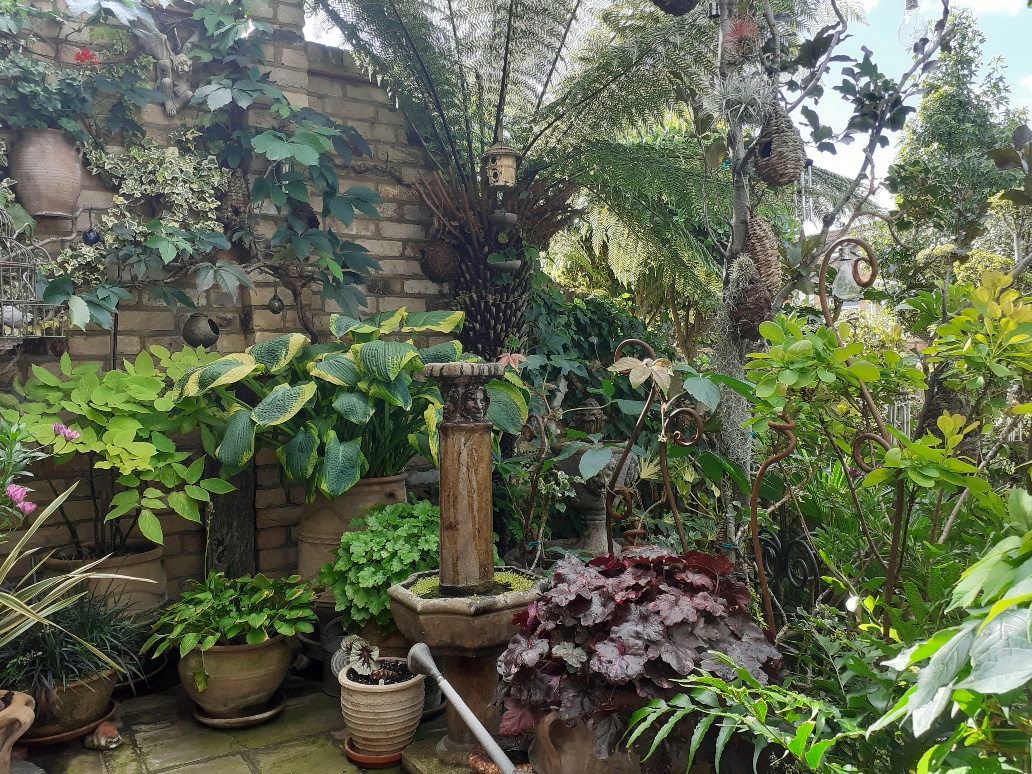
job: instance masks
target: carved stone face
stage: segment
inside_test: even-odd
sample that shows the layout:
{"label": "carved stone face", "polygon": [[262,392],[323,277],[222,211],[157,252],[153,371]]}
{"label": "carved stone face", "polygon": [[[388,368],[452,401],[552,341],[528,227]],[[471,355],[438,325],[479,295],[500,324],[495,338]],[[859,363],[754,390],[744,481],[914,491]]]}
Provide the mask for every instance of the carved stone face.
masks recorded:
{"label": "carved stone face", "polygon": [[590,399],[584,404],[584,409],[573,412],[573,423],[575,428],[580,431],[590,435],[602,433],[605,427],[606,421],[606,416],[595,399]]}
{"label": "carved stone face", "polygon": [[192,63],[189,57],[184,54],[178,54],[173,57],[172,62],[173,70],[176,75],[183,76],[188,75],[192,70]]}
{"label": "carved stone face", "polygon": [[483,422],[488,405],[485,389],[480,385],[470,385],[464,390],[462,398],[461,414],[470,422]]}

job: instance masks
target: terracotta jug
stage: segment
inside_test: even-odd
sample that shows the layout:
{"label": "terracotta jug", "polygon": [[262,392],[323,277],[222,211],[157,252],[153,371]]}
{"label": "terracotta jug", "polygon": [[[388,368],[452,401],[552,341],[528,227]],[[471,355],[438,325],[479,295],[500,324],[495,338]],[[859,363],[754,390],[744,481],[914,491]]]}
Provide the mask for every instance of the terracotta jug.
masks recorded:
{"label": "terracotta jug", "polygon": [[597,757],[593,748],[593,732],[580,722],[569,728],[555,711],[545,716],[536,726],[534,740],[530,749],[530,760],[536,774],[640,774],[641,766],[638,756],[619,751],[604,760]]}
{"label": "terracotta jug", "polygon": [[10,172],[15,181],[15,194],[18,201],[31,216],[72,217],[76,211],[78,199],[82,189],[83,169],[79,153],[66,133],[60,129],[21,129],[19,140],[10,147]]}

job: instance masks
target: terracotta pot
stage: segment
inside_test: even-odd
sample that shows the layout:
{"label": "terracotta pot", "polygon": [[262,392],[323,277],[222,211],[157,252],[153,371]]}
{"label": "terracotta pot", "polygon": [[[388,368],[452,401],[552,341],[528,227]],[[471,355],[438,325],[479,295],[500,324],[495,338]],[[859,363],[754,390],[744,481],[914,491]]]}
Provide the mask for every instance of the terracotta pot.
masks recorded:
{"label": "terracotta pot", "polygon": [[[178,669],[185,691],[210,718],[231,718],[244,716],[245,710],[266,704],[285,679],[291,660],[290,647],[281,635],[256,645],[215,646],[202,653],[199,649],[192,650],[180,661]],[[203,666],[209,675],[204,691],[197,690],[193,675]]]}
{"label": "terracotta pot", "polygon": [[17,142],[11,146],[9,154],[11,176],[16,180],[15,191],[17,200],[31,216],[72,217],[76,211],[83,180],[83,172],[80,155],[65,132],[58,129],[23,129]]}
{"label": "terracotta pot", "polygon": [[35,718],[35,702],[29,694],[11,691],[0,691],[0,774],[10,774],[10,758],[12,749],[15,743],[31,726]]}
{"label": "terracotta pot", "polygon": [[[417,675],[404,682],[391,685],[365,685],[350,680],[344,669],[339,678],[341,686],[341,705],[343,717],[354,746],[359,753],[375,755],[388,755],[400,752],[412,741],[419,725],[424,703],[424,675]],[[402,661],[399,659],[383,659],[391,661]]]}
{"label": "terracotta pot", "polygon": [[[392,477],[360,479],[356,485],[334,500],[328,500],[321,495],[305,509],[301,519],[298,535],[298,573],[303,579],[310,580],[317,578],[321,566],[333,559],[343,533],[352,530],[351,523],[354,518],[362,515],[371,507],[376,505],[403,502],[408,498],[404,474]],[[328,601],[332,605],[332,596],[327,593]]]}
{"label": "terracotta pot", "polygon": [[[87,587],[92,595],[106,597],[115,604],[125,604],[127,613],[137,615],[154,610],[167,602],[167,579],[163,563],[164,546],[147,545],[129,546],[129,552],[120,556],[109,556],[96,568],[96,572],[113,573],[128,576],[133,580],[94,578],[87,581]],[[86,559],[66,559],[51,557],[45,561],[45,569],[55,574],[65,574],[86,564]]]}
{"label": "terracotta pot", "polygon": [[111,708],[111,697],[116,684],[115,673],[110,670],[95,676],[89,680],[72,682],[65,686],[56,687],[54,697],[40,702],[37,710],[36,721],[24,736],[25,742],[38,738],[58,736],[79,729],[84,729],[83,734],[88,733],[89,727],[107,714]]}

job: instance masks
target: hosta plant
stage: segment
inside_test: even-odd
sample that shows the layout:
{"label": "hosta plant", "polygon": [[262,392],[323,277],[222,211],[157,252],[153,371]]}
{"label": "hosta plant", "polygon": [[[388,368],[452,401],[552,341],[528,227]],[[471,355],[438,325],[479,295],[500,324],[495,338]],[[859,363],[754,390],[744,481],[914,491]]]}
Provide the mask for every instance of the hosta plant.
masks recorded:
{"label": "hosta plant", "polygon": [[334,560],[321,567],[318,582],[329,585],[341,614],[345,631],[355,631],[371,621],[383,632],[394,630],[396,626],[390,611],[390,601],[386,591],[393,585],[402,582],[413,573],[438,569],[439,508],[426,501],[378,505],[352,522],[353,531],[343,532]]}
{"label": "hosta plant", "polygon": [[[259,444],[275,448],[284,476],[304,485],[309,502],[320,492],[331,500],[351,488],[361,476],[378,477],[397,475],[419,450],[431,455],[442,400],[438,386],[421,376],[425,363],[458,361],[462,356],[461,344],[453,339],[420,349],[413,340],[414,336],[450,334],[462,326],[463,313],[450,311],[411,313],[402,308],[360,320],[340,315],[331,316],[332,342],[311,346],[303,334],[291,334],[255,344],[242,353],[231,354],[186,373],[176,384],[172,398],[185,409],[198,401],[208,408],[211,439],[217,458],[230,470],[247,464]],[[517,433],[526,419],[526,403],[518,386],[498,379],[489,386],[491,403],[489,415],[498,427]]]}
{"label": "hosta plant", "polygon": [[[595,751],[601,757],[608,757],[618,745],[629,715],[621,710],[634,702],[633,694],[648,699],[673,695],[674,681],[696,670],[732,677],[739,666],[763,682],[779,655],[749,614],[750,594],[746,585],[729,577],[733,565],[726,557],[693,551],[680,556],[652,546],[624,551],[619,557],[601,556],[586,564],[571,555],[559,562],[544,596],[515,618],[520,628],[497,663],[504,682],[499,695],[504,705],[502,733],[517,734],[532,728],[541,717],[555,709],[566,722],[582,721],[593,730]],[[731,665],[716,654],[728,654]],[[627,688],[621,701],[619,687]]]}

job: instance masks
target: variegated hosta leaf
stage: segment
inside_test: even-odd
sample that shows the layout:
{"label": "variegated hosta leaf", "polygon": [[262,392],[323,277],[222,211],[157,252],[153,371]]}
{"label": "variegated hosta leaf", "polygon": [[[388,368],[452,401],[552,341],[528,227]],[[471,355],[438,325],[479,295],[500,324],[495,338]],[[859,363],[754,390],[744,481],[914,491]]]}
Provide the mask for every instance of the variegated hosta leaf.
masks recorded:
{"label": "variegated hosta leaf", "polygon": [[367,463],[361,451],[361,438],[342,443],[332,429],[326,436],[325,453],[319,478],[319,488],[327,498],[333,499],[349,489],[358,481]]}
{"label": "variegated hosta leaf", "polygon": [[373,415],[373,409],[367,396],[361,392],[339,391],[332,404],[334,410],[348,421],[360,425],[365,425]]}
{"label": "variegated hosta leaf", "polygon": [[432,405],[427,407],[423,414],[426,430],[426,434],[417,439],[414,444],[421,454],[430,459],[436,467],[440,467],[439,450],[439,435],[438,426],[443,417],[443,409],[439,406]]}
{"label": "variegated hosta leaf", "polygon": [[306,382],[299,385],[276,385],[253,410],[251,414],[256,424],[262,427],[269,427],[288,421],[308,402],[312,399],[316,391],[316,382]]}
{"label": "variegated hosta leaf", "polygon": [[407,332],[434,331],[444,333],[450,333],[461,329],[464,321],[464,313],[460,311],[435,311],[431,312],[414,312],[407,314],[401,330]]}
{"label": "variegated hosta leaf", "polygon": [[349,334],[366,334],[378,332],[378,328],[356,319],[343,315],[333,314],[330,319],[330,331],[335,337],[339,339]]}
{"label": "variegated hosta leaf", "polygon": [[308,337],[299,333],[294,333],[257,343],[248,348],[245,352],[253,357],[255,361],[264,367],[266,373],[274,374],[278,372],[291,362],[302,348],[309,343]]}
{"label": "variegated hosta leaf", "polygon": [[255,424],[250,412],[245,408],[239,408],[230,414],[222,441],[216,451],[216,457],[223,463],[232,467],[241,467],[253,456],[255,448]]}
{"label": "variegated hosta leaf", "polygon": [[411,344],[403,342],[380,340],[376,340],[362,344],[359,348],[359,357],[362,365],[367,372],[377,379],[386,382],[391,382],[399,375],[409,361],[418,356],[418,350]]}
{"label": "variegated hosta leaf", "polygon": [[410,378],[407,373],[401,373],[391,382],[375,380],[363,380],[358,387],[366,392],[371,398],[380,398],[390,404],[407,410],[411,408],[412,400],[409,384]]}
{"label": "variegated hosta leaf", "polygon": [[406,309],[403,307],[396,310],[388,310],[369,316],[365,320],[366,324],[376,327],[381,334],[388,334],[397,330],[402,323],[406,316]]}
{"label": "variegated hosta leaf", "polygon": [[520,433],[528,418],[529,413],[526,400],[521,390],[514,385],[506,381],[495,379],[486,385],[487,394],[490,400],[487,413],[488,419],[498,428],[505,432],[515,434]]}
{"label": "variegated hosta leaf", "polygon": [[451,340],[418,350],[418,354],[419,360],[425,365],[431,363],[441,363],[454,362],[458,361],[462,353],[462,347],[460,342],[456,340]]}
{"label": "variegated hosta leaf", "polygon": [[308,365],[308,372],[315,377],[339,386],[353,388],[358,384],[360,377],[358,366],[350,355],[334,353],[326,356]]}
{"label": "variegated hosta leaf", "polygon": [[315,426],[311,423],[306,423],[291,440],[276,450],[276,455],[289,478],[295,481],[306,481],[314,470],[318,460],[319,439]]}
{"label": "variegated hosta leaf", "polygon": [[253,357],[245,353],[232,353],[185,375],[186,380],[181,391],[182,396],[187,397],[196,396],[216,387],[237,382],[249,375],[256,370],[257,364]]}

